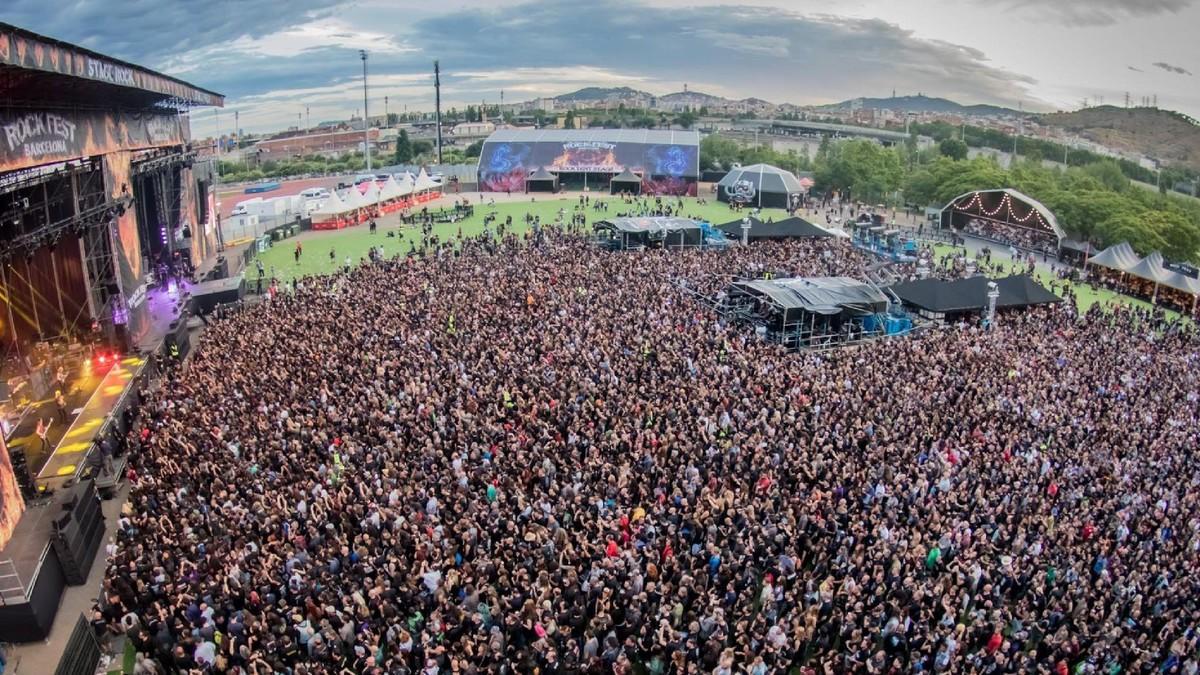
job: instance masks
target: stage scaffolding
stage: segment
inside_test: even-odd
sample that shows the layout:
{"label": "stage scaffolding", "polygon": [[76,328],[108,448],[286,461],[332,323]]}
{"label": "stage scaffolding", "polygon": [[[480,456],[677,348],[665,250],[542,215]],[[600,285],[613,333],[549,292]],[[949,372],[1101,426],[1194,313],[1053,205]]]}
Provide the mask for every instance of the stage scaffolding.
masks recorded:
{"label": "stage scaffolding", "polygon": [[763,339],[780,344],[790,350],[822,350],[856,343],[901,331],[900,319],[887,313],[892,301],[872,283],[845,278],[829,278],[734,281],[718,302],[717,310],[722,320],[751,327]]}

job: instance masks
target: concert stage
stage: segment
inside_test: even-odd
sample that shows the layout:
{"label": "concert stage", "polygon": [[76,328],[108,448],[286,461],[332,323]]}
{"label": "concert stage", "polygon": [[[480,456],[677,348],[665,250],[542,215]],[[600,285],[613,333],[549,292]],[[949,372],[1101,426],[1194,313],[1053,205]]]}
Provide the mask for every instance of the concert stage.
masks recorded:
{"label": "concert stage", "polygon": [[[60,598],[66,586],[82,584],[90,571],[102,538],[103,518],[96,503],[94,487],[86,483],[69,490],[63,490],[42,503],[28,506],[13,533],[13,538],[0,552],[0,634],[5,641],[26,642],[45,639],[58,611]],[[59,528],[55,524],[68,515],[68,506],[71,513],[70,519],[78,520],[77,514],[86,520],[86,528],[80,528],[78,522]]]}
{"label": "concert stage", "polygon": [[96,391],[85,405],[37,476],[38,482],[75,477],[85,467],[88,454],[95,441],[107,431],[107,423],[112,413],[122,408],[123,400],[130,391],[130,386],[142,372],[147,362],[147,357],[132,355],[124,358],[106,374]]}

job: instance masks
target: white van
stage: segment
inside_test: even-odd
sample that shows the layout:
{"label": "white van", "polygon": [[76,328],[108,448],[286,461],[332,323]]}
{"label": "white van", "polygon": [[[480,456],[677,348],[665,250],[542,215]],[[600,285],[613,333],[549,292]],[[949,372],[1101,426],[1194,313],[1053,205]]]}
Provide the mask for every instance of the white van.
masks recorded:
{"label": "white van", "polygon": [[300,194],[301,197],[307,200],[320,199],[324,199],[330,196],[329,190],[322,188],[309,188],[304,190]]}

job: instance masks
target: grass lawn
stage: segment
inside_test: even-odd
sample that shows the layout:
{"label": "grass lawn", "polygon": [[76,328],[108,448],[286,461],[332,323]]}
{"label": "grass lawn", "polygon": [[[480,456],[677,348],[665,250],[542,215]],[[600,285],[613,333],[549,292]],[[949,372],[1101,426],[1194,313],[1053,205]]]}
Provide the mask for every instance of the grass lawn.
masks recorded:
{"label": "grass lawn", "polygon": [[[297,237],[280,241],[259,255],[270,277],[272,269],[280,280],[286,282],[294,277],[332,272],[344,263],[348,254],[356,265],[372,246],[382,245],[386,257],[409,251],[409,240],[420,241],[420,228],[400,226],[398,216],[391,215],[378,220],[379,226],[376,235],[370,234],[365,224],[341,230],[305,232]],[[457,223],[435,225],[433,231],[443,242],[454,237],[460,232],[465,236],[474,236],[482,233],[485,214],[495,212],[501,222],[511,214],[515,233],[525,231],[524,216],[529,213],[538,216],[543,224],[553,223],[560,209],[565,208],[569,218],[579,198],[537,197],[533,203],[527,200],[499,202],[493,207],[476,204],[474,216]],[[734,214],[725,203],[711,202],[701,205],[698,199],[685,197],[683,215],[709,221],[718,225],[740,218],[741,214]],[[614,198],[609,200],[609,211],[605,213],[586,208],[587,224],[618,214],[628,206]],[[772,217],[777,220],[787,217],[786,212],[779,209],[763,209],[762,218]],[[297,240],[302,243],[303,251],[298,265],[293,256]],[[247,281],[252,282],[256,275],[252,268],[247,273]],[[396,232],[397,237],[387,237],[389,230]],[[332,249],[335,258],[329,258]]]}
{"label": "grass lawn", "polygon": [[[349,254],[354,264],[366,258],[370,246],[382,245],[386,256],[407,252],[410,240],[420,240],[419,228],[400,226],[398,216],[392,215],[380,219],[377,233],[371,236],[365,224],[341,230],[305,232],[297,237],[283,240],[259,255],[270,276],[272,272],[283,282],[290,281],[293,277],[333,272],[341,266]],[[499,202],[494,206],[476,204],[475,215],[458,223],[434,225],[433,231],[444,242],[461,233],[467,237],[482,233],[484,216],[494,211],[501,222],[511,214],[515,233],[525,231],[524,214],[537,215],[543,223],[553,223],[560,209],[565,209],[569,217],[579,197],[559,198],[537,196],[533,202],[526,199]],[[1075,284],[1079,309],[1085,312],[1096,303],[1107,305],[1123,303],[1146,308],[1151,307],[1148,302],[1103,289],[1093,290],[1088,284]],[[725,204],[713,201],[703,204],[696,198],[685,197],[683,215],[709,221],[717,225],[741,218]],[[628,207],[618,199],[610,197],[608,213],[594,211],[589,207],[586,211],[588,224],[616,214]],[[761,217],[779,220],[787,216],[785,211],[778,209],[764,209]],[[1034,276],[1045,286],[1055,278],[1050,272],[1039,267]],[[934,247],[938,259],[953,250],[961,250],[939,242]],[[299,263],[294,262],[293,253],[297,241],[302,243],[303,253]],[[1000,249],[993,255],[1004,261],[1006,253]],[[247,281],[252,282],[256,275],[251,268],[247,273]],[[396,232],[397,237],[387,237],[389,230]]]}

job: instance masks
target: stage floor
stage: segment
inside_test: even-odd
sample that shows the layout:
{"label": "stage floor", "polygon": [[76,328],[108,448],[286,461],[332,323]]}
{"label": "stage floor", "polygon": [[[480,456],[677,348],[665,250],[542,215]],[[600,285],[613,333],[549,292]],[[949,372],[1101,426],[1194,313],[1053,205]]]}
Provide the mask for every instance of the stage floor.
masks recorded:
{"label": "stage floor", "polygon": [[99,386],[70,426],[36,477],[40,480],[73,477],[86,459],[88,451],[105,419],[114,408],[134,378],[140,373],[146,362],[146,357],[130,355],[125,357],[105,375]]}

